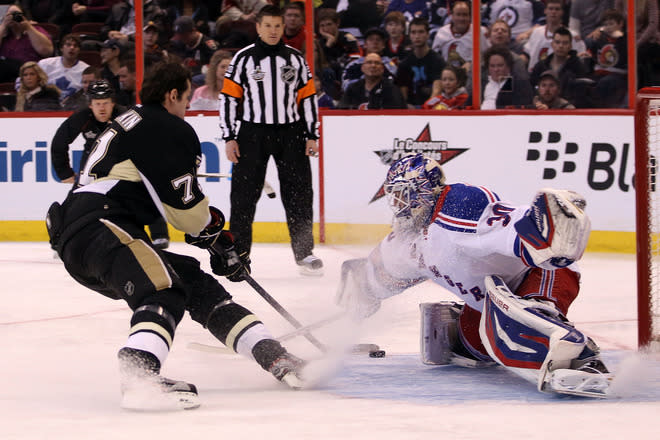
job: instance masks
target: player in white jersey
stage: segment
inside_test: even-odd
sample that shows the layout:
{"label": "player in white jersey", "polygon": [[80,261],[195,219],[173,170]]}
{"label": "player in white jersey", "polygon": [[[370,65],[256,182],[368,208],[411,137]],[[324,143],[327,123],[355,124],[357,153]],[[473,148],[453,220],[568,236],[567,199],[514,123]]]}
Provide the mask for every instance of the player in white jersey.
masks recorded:
{"label": "player in white jersey", "polygon": [[574,328],[565,317],[569,307],[578,294],[580,273],[575,262],[582,256],[590,230],[590,221],[584,212],[585,202],[579,194],[569,191],[546,189],[537,193],[531,205],[516,205],[503,201],[490,189],[462,183],[446,184],[443,171],[436,161],[417,154],[405,157],[392,165],[383,188],[395,213],[392,232],[364,259],[348,260],[342,267],[342,281],[338,294],[338,302],[356,316],[363,318],[375,313],[383,300],[426,280],[431,280],[453,293],[463,302],[451,305],[455,321],[456,336],[442,342],[451,353],[446,363],[483,365],[494,361],[538,385],[539,390],[598,396],[605,395],[611,376],[599,358],[596,344]]}
{"label": "player in white jersey", "polygon": [[[433,40],[432,49],[436,52],[441,54],[448,64],[457,67],[462,67],[469,72],[472,59],[473,37],[473,32],[471,24],[470,5],[465,1],[459,0],[453,3],[452,12],[452,22],[440,28],[437,32]],[[486,27],[481,27],[480,51],[482,53],[489,47],[485,36],[487,31]]]}
{"label": "player in white jersey", "polygon": [[[545,25],[535,27],[528,32],[528,38],[524,45],[524,50],[529,56],[529,61],[528,65],[530,73],[538,61],[544,59],[553,52],[551,44],[555,29],[562,27],[563,7],[562,0],[546,0],[546,4],[544,9],[546,21]],[[573,39],[573,48],[579,55],[587,50],[584,42],[575,31],[571,31]]]}

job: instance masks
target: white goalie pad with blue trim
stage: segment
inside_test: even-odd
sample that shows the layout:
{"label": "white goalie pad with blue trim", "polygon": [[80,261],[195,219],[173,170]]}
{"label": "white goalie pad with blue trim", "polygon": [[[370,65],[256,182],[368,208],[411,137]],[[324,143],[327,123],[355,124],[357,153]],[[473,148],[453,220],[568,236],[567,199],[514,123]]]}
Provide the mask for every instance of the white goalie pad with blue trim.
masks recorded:
{"label": "white goalie pad with blue trim", "polygon": [[559,346],[563,347],[559,358],[553,360],[565,368],[570,365],[570,361],[578,357],[587,341],[586,337],[568,323],[559,318],[560,314],[545,304],[535,301],[522,299],[514,295],[499,276],[487,276],[485,280],[487,293],[480,323],[480,336],[489,354],[496,362],[529,381],[537,384],[540,371],[544,369],[549,359],[548,354]]}

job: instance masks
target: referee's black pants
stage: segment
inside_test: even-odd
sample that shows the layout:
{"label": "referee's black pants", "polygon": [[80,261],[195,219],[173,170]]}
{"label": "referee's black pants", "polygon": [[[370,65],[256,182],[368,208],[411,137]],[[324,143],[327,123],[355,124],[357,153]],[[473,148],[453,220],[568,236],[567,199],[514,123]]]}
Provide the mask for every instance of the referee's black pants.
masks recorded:
{"label": "referee's black pants", "polygon": [[238,163],[233,165],[230,200],[231,204],[230,219],[230,230],[235,237],[237,251],[250,253],[252,240],[252,228],[257,204],[262,191],[269,158],[273,156],[278,172],[280,195],[286,215],[286,219],[294,255],[296,262],[313,253],[313,196],[311,168],[309,158],[305,153],[306,140],[302,123],[283,125],[267,125],[242,122],[237,138],[240,155]]}

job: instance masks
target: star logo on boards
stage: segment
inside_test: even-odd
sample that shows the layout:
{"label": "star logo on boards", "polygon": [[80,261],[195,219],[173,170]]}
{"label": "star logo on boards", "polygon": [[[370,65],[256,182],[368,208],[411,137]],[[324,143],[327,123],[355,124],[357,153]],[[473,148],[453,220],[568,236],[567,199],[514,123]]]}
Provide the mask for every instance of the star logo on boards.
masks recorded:
{"label": "star logo on boards", "polygon": [[[468,150],[468,148],[449,148],[448,142],[443,140],[432,140],[430,129],[428,122],[421,132],[414,139],[409,137],[404,139],[398,138],[393,139],[392,147],[373,151],[380,159],[383,164],[388,166],[400,159],[406,156],[421,153],[430,158],[434,159],[441,165],[453,159]],[[383,197],[385,192],[382,184],[380,188],[372,198],[370,203]]]}

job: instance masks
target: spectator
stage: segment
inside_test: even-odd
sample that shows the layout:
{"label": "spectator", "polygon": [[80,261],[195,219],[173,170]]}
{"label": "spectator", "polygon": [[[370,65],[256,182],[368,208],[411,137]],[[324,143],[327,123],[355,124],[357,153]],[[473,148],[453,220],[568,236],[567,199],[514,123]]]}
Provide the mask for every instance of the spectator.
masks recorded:
{"label": "spectator", "polygon": [[348,0],[339,2],[336,9],[339,14],[343,29],[347,30],[357,37],[362,37],[369,29],[380,26],[386,13],[389,4],[389,0]]}
{"label": "spectator", "polygon": [[99,69],[92,66],[90,66],[84,69],[81,76],[81,88],[73,94],[69,96],[62,101],[63,110],[68,111],[77,111],[88,107],[89,102],[86,94],[90,83],[101,79],[101,74]]}
{"label": "spectator", "polygon": [[428,21],[429,17],[429,13],[426,0],[392,0],[389,4],[386,12],[386,16],[390,13],[396,11],[402,13],[407,23],[411,22],[415,18],[422,18]]}
{"label": "spectator", "polygon": [[148,68],[157,63],[162,62],[168,62],[168,52],[161,46],[159,41],[162,31],[162,26],[158,23],[150,20],[143,28],[144,60],[145,68]]}
{"label": "spectator", "polygon": [[303,2],[298,1],[294,1],[287,4],[283,7],[284,27],[284,33],[282,39],[284,43],[299,50],[304,54],[305,52],[305,30],[304,26],[305,22],[305,14]]}
{"label": "spectator", "polygon": [[120,106],[128,107],[136,104],[136,86],[135,65],[135,61],[132,59],[125,59],[120,62],[120,67],[118,72],[118,76],[120,87],[116,97],[116,101]]}
{"label": "spectator", "polygon": [[462,68],[449,65],[443,68],[441,76],[441,93],[432,97],[423,104],[422,109],[445,110],[451,110],[464,108],[467,102],[469,95],[465,87],[467,79],[467,74]]}
{"label": "spectator", "polygon": [[492,25],[496,20],[500,19],[507,23],[510,27],[512,36],[514,39],[522,33],[530,30],[543,16],[543,3],[538,0],[493,0],[488,2],[487,9],[485,14],[488,18],[488,22]]}
{"label": "spectator", "polygon": [[557,74],[551,70],[547,70],[541,74],[538,89],[538,94],[534,97],[533,102],[535,108],[539,110],[558,109],[575,109],[575,106],[565,99],[560,96],[560,80]]}
{"label": "spectator", "polygon": [[364,62],[361,66],[363,77],[349,85],[341,99],[338,108],[345,109],[358,109],[362,110],[377,109],[401,109],[405,108],[405,102],[398,87],[394,85],[392,81],[384,75],[385,68],[380,55],[374,52],[365,56]]}
{"label": "spectator", "polygon": [[638,88],[646,87],[654,85],[660,85],[660,15],[658,11],[659,7],[659,0],[639,0],[636,4],[637,40],[637,56]]}
{"label": "spectator", "polygon": [[[471,6],[466,0],[458,0],[453,3],[451,17],[451,22],[438,30],[433,41],[432,49],[441,54],[448,64],[458,67],[463,67],[468,73],[471,72],[472,53],[473,41],[471,21]],[[480,46],[482,55],[488,46],[486,39],[487,28],[480,27]]]}
{"label": "spectator", "polygon": [[431,42],[433,40],[438,29],[450,22],[450,12],[449,7],[451,2],[448,0],[431,0],[427,2],[429,10],[430,34]]}
{"label": "spectator", "polygon": [[[60,31],[65,34],[71,33],[73,26],[80,23],[95,22],[104,23],[107,19],[115,0],[59,0],[50,4],[60,4],[56,13],[52,19],[38,21],[46,21],[55,23],[60,27]],[[34,1],[39,4],[39,0]]]}
{"label": "spectator", "polygon": [[445,62],[440,55],[430,49],[429,42],[429,33],[430,27],[427,19],[421,18],[414,18],[410,23],[410,35],[413,51],[405,58],[401,62],[397,70],[396,83],[400,88],[404,99],[409,108],[419,108],[431,97],[440,94],[441,88],[441,75]]}
{"label": "spectator", "polygon": [[256,15],[261,8],[271,3],[265,0],[222,0],[221,16],[216,20],[216,31],[219,26],[227,22],[234,21],[247,21],[252,23],[256,23]]}
{"label": "spectator", "polygon": [[225,73],[230,65],[233,56],[229,51],[223,50],[218,50],[212,55],[205,78],[205,85],[197,88],[192,97],[190,105],[190,110],[218,110],[218,96],[223,86]]}
{"label": "spectator", "polygon": [[16,5],[10,5],[0,24],[0,82],[12,82],[18,77],[21,66],[28,61],[37,61],[53,54],[53,45],[50,37],[45,30],[31,22],[23,13],[21,8]]}
{"label": "spectator", "polygon": [[[120,0],[113,4],[110,12],[101,31],[101,39],[116,39],[127,45],[129,41],[134,39],[135,31],[135,16],[133,4],[133,0]],[[163,20],[165,13],[154,0],[143,0],[143,12],[144,22]]]}
{"label": "spectator", "polygon": [[[552,54],[548,55],[545,59],[538,61],[531,71],[530,78],[531,84],[536,87],[539,83],[541,73],[550,70],[554,71],[558,76],[560,80],[560,95],[574,104],[578,107],[583,107],[591,105],[585,101],[586,90],[576,81],[579,78],[588,78],[588,69],[572,48],[572,35],[568,29],[564,27],[560,27],[554,32],[551,44],[552,46]],[[576,104],[580,101],[580,105]]]}
{"label": "spectator", "polygon": [[62,101],[82,88],[82,73],[89,65],[83,61],[79,60],[81,40],[78,36],[70,34],[63,37],[60,42],[60,46],[61,56],[51,57],[42,59],[38,63],[47,75],[49,84],[56,85],[61,92]]}
{"label": "spectator", "polygon": [[318,108],[333,109],[336,107],[333,99],[324,91],[321,83],[321,79],[317,76],[314,77],[314,82],[318,104]]}
{"label": "spectator", "polygon": [[174,23],[174,30],[175,34],[171,41],[170,52],[175,55],[181,58],[183,65],[189,68],[193,75],[193,83],[197,86],[202,85],[204,81],[204,76],[201,69],[208,64],[213,54],[218,48],[217,43],[212,39],[204,35],[196,29],[192,18],[188,16],[181,16]]}
{"label": "spectator", "polygon": [[595,90],[596,106],[608,108],[627,106],[623,103],[627,90],[627,39],[624,30],[624,17],[617,9],[608,9],[603,14],[601,22],[602,27],[592,33],[595,39],[587,39],[586,44],[592,55],[594,70],[592,79],[596,81]]}
{"label": "spectator", "polygon": [[101,45],[100,53],[102,66],[101,71],[101,77],[109,81],[114,91],[115,90],[119,90],[119,80],[120,58],[123,48],[120,42],[114,39],[108,39]]}
{"label": "spectator", "polygon": [[19,112],[56,111],[62,110],[59,100],[60,92],[55,86],[48,84],[48,78],[45,72],[41,69],[37,63],[33,61],[29,61],[22,65],[19,70],[20,80],[20,86],[18,90],[17,95],[15,110]]}
{"label": "spectator", "polygon": [[570,7],[569,29],[583,39],[594,38],[593,32],[599,27],[600,19],[606,9],[614,8],[615,0],[571,0]]}
{"label": "spectator", "polygon": [[[544,11],[545,15],[545,25],[538,26],[532,29],[519,39],[521,40],[526,39],[524,46],[525,51],[529,57],[528,68],[530,72],[538,61],[546,58],[552,51],[552,38],[554,33],[559,27],[563,27],[562,23],[564,11],[562,5],[564,0],[547,0]],[[578,54],[585,52],[586,48],[584,41],[572,30],[573,46]]]}
{"label": "spectator", "polygon": [[[527,57],[524,55],[518,55],[523,52],[522,46],[511,39],[511,30],[507,22],[501,19],[497,19],[494,23],[491,24],[488,37],[488,41],[491,47],[501,47],[510,51],[514,60],[513,68],[514,74],[522,78],[528,79],[529,77],[527,66]],[[482,72],[485,71],[485,66],[482,66]]]}
{"label": "spectator", "polygon": [[508,49],[501,47],[492,47],[487,50],[484,55],[484,63],[487,67],[488,71],[488,76],[482,79],[482,103],[481,108],[487,110],[509,108],[522,108],[531,106],[533,97],[533,92],[529,82],[526,78],[520,78],[512,75],[513,59],[512,53]]}
{"label": "spectator", "polygon": [[[365,33],[365,39],[364,50],[365,54],[375,53],[379,55],[386,68],[385,76],[393,78],[396,74],[397,66],[390,58],[382,55],[385,48],[385,43],[387,39],[387,35],[385,31],[379,28],[372,28]],[[342,90],[345,91],[350,84],[358,80],[363,77],[362,65],[365,59],[364,55],[348,64],[345,69],[342,76]]]}
{"label": "spectator", "polygon": [[341,72],[351,59],[360,58],[360,48],[357,39],[351,34],[347,32],[339,30],[340,21],[339,16],[335,10],[327,8],[318,9],[317,17],[319,33],[319,41],[327,61],[331,67],[338,65],[340,70],[337,72],[337,77],[341,77]]}
{"label": "spectator", "polygon": [[256,15],[260,9],[271,3],[265,0],[222,0],[222,15],[216,20],[215,27],[215,37],[220,42],[222,47],[242,47],[253,42],[256,37]]}
{"label": "spectator", "polygon": [[[54,23],[58,13],[66,7],[66,2],[62,0],[56,0],[52,1],[44,0],[19,0],[21,1],[10,2],[19,4],[27,17],[38,23],[52,22]],[[10,3],[5,0],[0,3]]]}
{"label": "spectator", "polygon": [[387,32],[388,36],[386,41],[385,48],[382,55],[388,57],[398,64],[399,61],[407,56],[411,48],[411,42],[406,33],[407,22],[403,14],[398,11],[391,11],[386,16],[384,20],[385,31]]}

